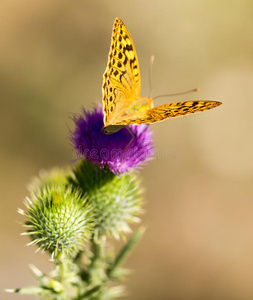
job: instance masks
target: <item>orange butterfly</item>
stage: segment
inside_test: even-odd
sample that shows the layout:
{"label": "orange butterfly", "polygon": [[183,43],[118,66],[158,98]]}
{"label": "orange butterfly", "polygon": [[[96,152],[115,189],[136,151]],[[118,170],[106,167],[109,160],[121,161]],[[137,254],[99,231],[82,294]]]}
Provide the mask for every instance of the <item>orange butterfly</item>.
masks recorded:
{"label": "orange butterfly", "polygon": [[103,78],[103,84],[102,88],[103,96],[104,126],[103,131],[107,134],[111,134],[130,124],[148,124],[165,120],[171,118],[203,111],[213,108],[222,104],[221,102],[213,101],[205,101],[201,100],[195,101],[189,101],[166,104],[153,108],[153,98],[140,97],[140,75],[139,66],[136,53],[133,42],[127,29],[123,22],[118,18],[116,18],[113,28],[111,45],[108,59],[108,63]]}

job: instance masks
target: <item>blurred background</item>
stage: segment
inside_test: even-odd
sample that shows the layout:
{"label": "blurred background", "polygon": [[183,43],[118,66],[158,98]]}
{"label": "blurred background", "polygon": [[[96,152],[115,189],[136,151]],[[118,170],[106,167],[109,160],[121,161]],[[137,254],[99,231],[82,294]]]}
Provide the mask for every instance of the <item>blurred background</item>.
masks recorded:
{"label": "blurred background", "polygon": [[29,239],[19,236],[23,229],[19,223],[23,218],[17,214],[17,207],[24,208],[23,200],[27,193],[26,187],[31,178],[43,169],[72,164],[73,157],[68,128],[73,128],[72,115],[80,112],[81,107],[92,108],[94,103],[101,101],[102,75],[106,66],[110,43],[112,27],[115,17],[121,17],[131,34],[138,54],[142,78],[142,96],[148,96],[149,90],[148,78],[149,60],[151,53],[155,56],[153,72],[153,95],[178,92],[197,87],[201,88],[200,92],[172,98],[157,99],[155,104],[194,99],[209,99],[223,101],[223,106],[210,111],[183,118],[172,119],[152,126],[157,150],[156,158],[141,170],[145,190],[146,212],[142,222],[148,226],[146,234],[125,265],[135,271],[127,277],[126,284],[129,295],[123,299],[148,300],[190,300],[231,300],[252,299],[253,291],[253,102],[253,6],[252,0],[230,1],[197,0],[115,1],[68,1],[0,0],[0,31],[1,141],[0,152],[2,193],[0,216],[1,228],[0,267],[0,299],[34,299],[34,297],[5,294],[2,289],[35,284],[27,264],[34,264],[47,273],[51,267],[48,256],[35,252],[35,247],[25,245]]}

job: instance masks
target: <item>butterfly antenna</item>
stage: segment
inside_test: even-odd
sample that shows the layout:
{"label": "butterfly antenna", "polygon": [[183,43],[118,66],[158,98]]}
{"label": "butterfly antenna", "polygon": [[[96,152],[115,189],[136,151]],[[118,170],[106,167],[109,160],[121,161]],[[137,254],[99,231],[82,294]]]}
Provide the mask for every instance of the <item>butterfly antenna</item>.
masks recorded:
{"label": "butterfly antenna", "polygon": [[154,55],[151,55],[150,60],[149,75],[149,81],[150,91],[149,95],[150,93],[150,99],[152,96],[152,72],[154,59]]}
{"label": "butterfly antenna", "polygon": [[192,89],[187,91],[171,94],[168,94],[156,96],[152,99],[154,99],[162,97],[174,96],[186,94],[193,92],[197,92],[201,90],[198,88],[194,88],[196,89]]}

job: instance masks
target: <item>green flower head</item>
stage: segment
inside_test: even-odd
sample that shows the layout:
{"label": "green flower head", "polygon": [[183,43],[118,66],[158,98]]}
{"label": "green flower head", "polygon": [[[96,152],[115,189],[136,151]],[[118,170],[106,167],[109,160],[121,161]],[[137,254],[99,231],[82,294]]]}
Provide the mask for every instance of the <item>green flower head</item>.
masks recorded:
{"label": "green flower head", "polygon": [[80,165],[75,169],[70,181],[75,187],[82,189],[83,193],[87,195],[87,200],[92,209],[94,215],[95,225],[95,236],[104,236],[108,234],[118,238],[126,233],[130,231],[129,223],[138,222],[139,218],[138,216],[142,211],[141,207],[142,203],[141,197],[142,193],[139,182],[135,174],[131,174],[118,176],[108,170],[105,172],[88,161],[82,161]]}
{"label": "green flower head", "polygon": [[40,249],[48,251],[56,256],[59,252],[69,254],[79,249],[83,241],[90,236],[92,225],[93,223],[89,205],[79,191],[74,191],[70,188],[66,189],[65,186],[48,186],[31,194],[31,197],[26,199],[25,204],[27,208],[27,211],[20,210],[19,212],[26,216],[29,220],[24,225],[29,229],[23,234],[30,235],[32,242],[28,244],[37,244]]}

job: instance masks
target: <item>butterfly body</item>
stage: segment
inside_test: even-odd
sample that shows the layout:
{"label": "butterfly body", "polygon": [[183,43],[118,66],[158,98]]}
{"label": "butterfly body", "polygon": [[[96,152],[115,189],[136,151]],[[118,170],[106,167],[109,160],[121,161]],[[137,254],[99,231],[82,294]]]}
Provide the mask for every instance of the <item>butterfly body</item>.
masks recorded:
{"label": "butterfly body", "polygon": [[125,108],[123,106],[121,116],[119,120],[115,120],[111,125],[111,123],[107,123],[104,127],[103,132],[106,134],[111,134],[131,124],[126,121],[130,118],[133,118],[137,116],[140,118],[142,115],[145,119],[145,117],[147,113],[153,106],[153,100],[150,98],[138,97],[140,98],[133,99],[130,104],[129,107]]}
{"label": "butterfly body", "polygon": [[112,134],[120,130],[125,127],[127,126],[124,125],[109,125],[105,127],[104,125],[103,132],[103,133],[108,134],[106,135]]}
{"label": "butterfly body", "polygon": [[222,103],[215,101],[207,101],[201,100],[172,103],[154,107],[152,98],[140,97],[140,91],[141,87],[140,80],[140,74],[137,56],[133,42],[127,29],[123,22],[118,18],[116,18],[113,28],[111,45],[109,54],[107,67],[104,74],[102,90],[103,96],[104,126],[103,133],[110,134],[116,132],[122,128],[131,124],[150,124],[156,122],[162,121],[169,118],[181,116],[207,110],[220,105]]}

